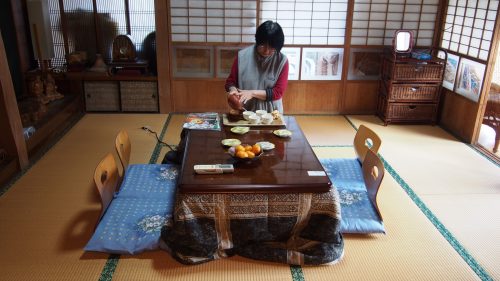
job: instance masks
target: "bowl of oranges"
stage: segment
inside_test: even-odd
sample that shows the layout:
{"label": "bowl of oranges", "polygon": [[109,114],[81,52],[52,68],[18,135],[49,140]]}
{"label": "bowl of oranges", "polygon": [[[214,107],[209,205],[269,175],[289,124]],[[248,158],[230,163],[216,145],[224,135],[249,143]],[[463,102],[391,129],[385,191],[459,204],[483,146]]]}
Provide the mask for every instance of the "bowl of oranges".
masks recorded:
{"label": "bowl of oranges", "polygon": [[258,144],[252,144],[254,145],[246,144],[241,144],[233,146],[232,146],[228,149],[228,153],[238,162],[251,162],[256,160],[260,158],[260,157],[263,153],[263,151],[260,145]]}

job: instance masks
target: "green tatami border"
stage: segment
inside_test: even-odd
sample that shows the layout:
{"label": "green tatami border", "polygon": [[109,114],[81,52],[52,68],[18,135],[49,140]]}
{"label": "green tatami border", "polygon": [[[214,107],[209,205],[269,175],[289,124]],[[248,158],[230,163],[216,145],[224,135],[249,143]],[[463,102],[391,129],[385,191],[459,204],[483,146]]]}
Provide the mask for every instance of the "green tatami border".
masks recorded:
{"label": "green tatami border", "polygon": [[[405,191],[411,199],[431,222],[442,235],[471,268],[482,280],[494,280],[487,272],[474,258],[460,243],[446,227],[442,223],[420,198],[408,184],[406,181],[404,181],[392,166],[383,158],[381,154],[378,154],[384,164],[385,168],[396,181]],[[352,121],[345,115],[346,119],[356,131],[358,130]]]}

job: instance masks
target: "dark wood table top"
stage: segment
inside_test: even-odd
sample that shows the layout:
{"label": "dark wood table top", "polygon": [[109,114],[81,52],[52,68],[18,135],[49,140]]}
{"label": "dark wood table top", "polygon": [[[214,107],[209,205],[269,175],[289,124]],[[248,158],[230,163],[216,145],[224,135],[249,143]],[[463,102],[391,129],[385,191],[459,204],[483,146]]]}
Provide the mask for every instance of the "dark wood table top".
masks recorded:
{"label": "dark wood table top", "polygon": [[[179,192],[184,193],[248,193],[262,192],[266,193],[299,192],[327,192],[332,186],[331,182],[296,121],[294,117],[284,116],[286,128],[292,132],[292,136],[288,138],[280,138],[272,133],[280,127],[251,127],[249,132],[243,135],[234,134],[230,131],[231,127],[223,126],[221,131],[198,130],[190,130],[187,135],[186,147],[178,184]],[[221,139],[235,138],[246,144],[253,144],[260,141],[268,141],[275,144],[275,148],[269,151],[265,151],[260,158],[250,163],[244,162],[237,162],[227,152],[227,148],[222,146]],[[201,175],[195,173],[194,166],[203,164],[234,164],[234,173]]]}

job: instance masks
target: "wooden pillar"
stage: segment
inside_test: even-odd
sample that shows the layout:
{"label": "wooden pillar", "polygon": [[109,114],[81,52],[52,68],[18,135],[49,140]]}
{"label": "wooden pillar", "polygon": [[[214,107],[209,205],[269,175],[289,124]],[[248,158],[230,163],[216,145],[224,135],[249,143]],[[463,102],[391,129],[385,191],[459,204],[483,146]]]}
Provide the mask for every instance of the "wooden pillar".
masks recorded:
{"label": "wooden pillar", "polygon": [[23,130],[18,107],[16,97],[11,78],[9,67],[2,37],[0,35],[0,133],[2,137],[0,141],[0,145],[4,146],[9,154],[18,158],[19,167],[23,169],[27,167],[29,163],[26,143],[24,139]]}
{"label": "wooden pillar", "polygon": [[155,13],[156,35],[157,77],[158,85],[159,103],[160,113],[168,113],[174,110],[171,89],[171,72],[170,68],[171,62],[171,49],[170,30],[169,5],[170,1],[159,0],[155,0]]}

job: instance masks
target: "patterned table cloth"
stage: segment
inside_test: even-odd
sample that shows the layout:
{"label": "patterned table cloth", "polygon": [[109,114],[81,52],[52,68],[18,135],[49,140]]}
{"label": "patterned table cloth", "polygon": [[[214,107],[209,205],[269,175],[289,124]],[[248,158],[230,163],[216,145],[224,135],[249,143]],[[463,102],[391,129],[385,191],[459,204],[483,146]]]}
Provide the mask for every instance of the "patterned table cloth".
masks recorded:
{"label": "patterned table cloth", "polygon": [[176,194],[173,219],[162,228],[161,238],[163,246],[180,262],[186,264],[197,264],[224,257],[236,255],[254,259],[298,265],[312,265],[334,263],[342,259],[344,246],[342,235],[339,231],[341,223],[339,197],[337,189],[333,188],[327,193],[242,194]]}

